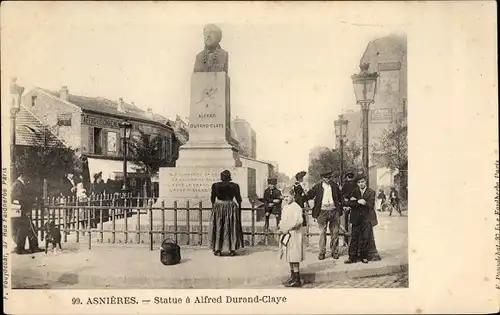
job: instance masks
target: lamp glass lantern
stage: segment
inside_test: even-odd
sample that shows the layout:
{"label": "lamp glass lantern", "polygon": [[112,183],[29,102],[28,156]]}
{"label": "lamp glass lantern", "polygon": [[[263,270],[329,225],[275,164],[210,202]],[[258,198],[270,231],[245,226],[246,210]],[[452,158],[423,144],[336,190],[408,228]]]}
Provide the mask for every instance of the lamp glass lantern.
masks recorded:
{"label": "lamp glass lantern", "polygon": [[132,126],[132,124],[127,121],[125,121],[120,123],[120,130],[122,139],[129,139],[131,134]]}
{"label": "lamp glass lantern", "polygon": [[339,115],[339,119],[335,120],[334,124],[335,128],[335,133],[337,137],[345,138],[347,133],[348,124],[348,120],[344,119],[343,115]]}
{"label": "lamp glass lantern", "polygon": [[378,73],[374,72],[372,73],[368,72],[369,65],[370,64],[366,63],[359,66],[361,70],[359,74],[355,74],[351,76],[353,83],[354,91],[357,103],[359,104],[364,103],[373,103],[375,99],[376,87],[377,83]]}
{"label": "lamp glass lantern", "polygon": [[20,86],[16,83],[17,79],[13,78],[11,81],[10,87],[10,91],[12,98],[12,104],[11,109],[17,112],[18,111],[20,110],[21,100],[22,95],[24,91],[24,87]]}

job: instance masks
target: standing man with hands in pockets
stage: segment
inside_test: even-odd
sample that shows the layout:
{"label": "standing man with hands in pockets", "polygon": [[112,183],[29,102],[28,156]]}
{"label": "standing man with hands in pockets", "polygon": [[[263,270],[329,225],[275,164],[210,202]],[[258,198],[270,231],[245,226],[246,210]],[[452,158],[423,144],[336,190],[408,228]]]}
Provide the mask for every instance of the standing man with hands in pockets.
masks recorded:
{"label": "standing man with hands in pockets", "polygon": [[325,259],[326,249],[326,235],[327,227],[329,228],[331,235],[330,247],[331,251],[331,256],[335,259],[339,259],[339,240],[340,218],[343,210],[342,206],[340,189],[331,179],[333,172],[329,171],[321,174],[322,179],[320,183],[316,184],[307,194],[307,200],[314,199],[314,205],[312,211],[312,217],[316,219],[320,230],[319,251],[318,259],[321,260]]}

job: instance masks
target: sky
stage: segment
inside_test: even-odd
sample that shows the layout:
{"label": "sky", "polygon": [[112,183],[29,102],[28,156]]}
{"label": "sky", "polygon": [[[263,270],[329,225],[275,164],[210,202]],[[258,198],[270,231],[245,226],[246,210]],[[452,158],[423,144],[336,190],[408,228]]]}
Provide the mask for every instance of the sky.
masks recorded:
{"label": "sky", "polygon": [[[18,12],[22,19],[13,19],[14,14],[2,16],[2,57],[3,75],[17,76],[19,84],[29,89],[35,86],[56,90],[66,84],[71,94],[105,97],[112,100],[123,99],[145,109],[151,108],[156,112],[172,119],[189,116],[190,78],[196,54],[203,49],[202,25],[215,22],[223,31],[222,48],[229,52],[229,75],[231,79],[231,116],[246,119],[257,133],[257,159],[278,161],[279,171],[292,175],[301,170],[307,170],[309,150],[316,146],[334,147],[334,131],[333,122],[344,109],[357,109],[350,76],[359,70],[359,61],[369,41],[396,32],[400,26],[383,24],[361,24],[355,9],[343,11],[342,17],[332,12],[332,18],[320,20],[291,18],[299,13],[293,5],[287,10],[271,6],[264,9],[235,7],[234,14],[220,14],[221,5],[214,5],[209,9],[219,13],[204,14],[208,9],[200,4],[192,6],[149,4],[141,6],[132,3],[96,6],[49,4],[40,9],[42,4],[20,6]],[[281,10],[287,11],[289,15],[279,14]]]}

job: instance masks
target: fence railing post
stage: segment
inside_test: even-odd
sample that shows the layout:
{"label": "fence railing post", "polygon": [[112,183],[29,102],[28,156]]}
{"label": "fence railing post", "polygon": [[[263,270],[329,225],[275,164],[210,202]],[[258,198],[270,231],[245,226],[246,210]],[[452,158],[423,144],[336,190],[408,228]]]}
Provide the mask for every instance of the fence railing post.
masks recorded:
{"label": "fence railing post", "polygon": [[203,208],[202,201],[200,201],[199,204],[199,239],[198,244],[201,245],[202,245],[203,227],[203,222],[202,218],[203,212]]}
{"label": "fence railing post", "polygon": [[[128,235],[129,237],[128,228],[128,211],[129,213],[128,205],[126,199],[124,201],[124,228],[124,243],[128,243]],[[130,206],[132,206],[131,204],[130,202]]]}
{"label": "fence railing post", "polygon": [[[62,198],[61,201],[61,203],[63,207],[63,228],[64,240],[65,244],[67,242],[68,230],[68,213],[67,202],[66,198]],[[42,229],[42,233],[43,235],[43,231]]]}
{"label": "fence railing post", "polygon": [[190,231],[190,204],[188,199],[186,202],[186,219],[187,237],[187,245],[190,245],[190,240],[191,236]]}
{"label": "fence railing post", "polygon": [[141,212],[140,208],[138,208],[137,213],[136,231],[136,240],[137,244],[140,244],[141,240],[140,229],[141,231],[140,225],[141,227]]}
{"label": "fence railing post", "polygon": [[178,210],[177,201],[174,201],[174,235],[176,245],[178,242],[178,222],[177,224],[178,218]]}
{"label": "fence railing post", "polygon": [[111,205],[112,207],[111,211],[112,227],[112,243],[114,244],[116,241],[116,213],[115,204],[116,202],[115,195],[112,195]]}
{"label": "fence railing post", "polygon": [[79,235],[80,231],[79,220],[80,213],[79,202],[78,198],[73,199],[75,200],[76,212],[75,224],[74,228],[76,229],[76,241],[78,244],[79,240]]}
{"label": "fence railing post", "polygon": [[252,201],[251,206],[251,245],[254,246],[255,246],[255,219],[256,221],[255,212],[255,203],[256,202]]}
{"label": "fence railing post", "polygon": [[98,212],[99,214],[99,225],[100,241],[99,241],[101,244],[104,243],[104,235],[103,231],[104,225],[103,227],[104,222],[104,218],[103,214],[104,210],[102,206],[103,206],[103,200],[104,196],[102,194],[100,195],[99,196],[99,206],[100,208]]}
{"label": "fence railing post", "polygon": [[154,240],[153,235],[153,209],[152,211],[153,203],[151,199],[150,201],[149,199],[148,204],[149,210],[148,208],[149,216],[149,241],[150,245],[149,247],[152,252],[153,249],[153,244]]}
{"label": "fence railing post", "polygon": [[91,243],[92,241],[91,234],[91,227],[92,221],[91,213],[93,209],[92,204],[91,198],[88,198],[88,207],[89,207],[86,212],[87,214],[87,228],[86,228],[88,235],[88,248],[90,251],[91,247]]}
{"label": "fence railing post", "polygon": [[161,211],[162,229],[162,240],[164,240],[166,236],[165,233],[166,228],[165,223],[165,208],[164,210],[165,203],[163,199],[161,202]]}

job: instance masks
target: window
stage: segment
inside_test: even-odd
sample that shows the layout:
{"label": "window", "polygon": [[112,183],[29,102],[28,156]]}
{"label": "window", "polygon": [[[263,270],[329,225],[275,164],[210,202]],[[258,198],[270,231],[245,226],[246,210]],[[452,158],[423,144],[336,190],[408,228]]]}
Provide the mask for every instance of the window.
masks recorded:
{"label": "window", "polygon": [[37,97],[36,95],[32,95],[31,98],[31,105],[33,108],[36,104]]}
{"label": "window", "polygon": [[94,144],[94,153],[97,154],[102,154],[102,128],[94,128],[93,140]]}
{"label": "window", "polygon": [[156,140],[157,142],[157,147],[155,151],[155,158],[160,159],[163,157],[163,141],[164,141],[162,137],[159,136],[158,135]]}
{"label": "window", "polygon": [[167,160],[171,160],[172,158],[172,154],[171,156],[172,150],[172,141],[171,137],[167,137],[165,140],[165,157]]}
{"label": "window", "polygon": [[107,151],[116,153],[117,151],[117,133],[115,132],[108,131],[107,134]]}
{"label": "window", "polygon": [[57,125],[60,126],[71,126],[72,122],[72,114],[70,113],[65,113],[63,114],[59,114],[57,117]]}

